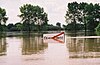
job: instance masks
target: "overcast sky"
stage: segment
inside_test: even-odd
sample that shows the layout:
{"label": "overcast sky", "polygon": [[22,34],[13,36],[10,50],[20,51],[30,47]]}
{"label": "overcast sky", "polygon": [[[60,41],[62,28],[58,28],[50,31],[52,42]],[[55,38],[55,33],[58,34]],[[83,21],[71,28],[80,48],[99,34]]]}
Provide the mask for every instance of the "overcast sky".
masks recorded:
{"label": "overcast sky", "polygon": [[89,2],[96,3],[100,3],[100,0],[0,0],[0,7],[1,7],[5,9],[6,9],[7,13],[7,15],[9,18],[7,22],[7,25],[9,23],[13,23],[20,22],[21,19],[18,17],[16,16],[20,14],[19,7],[22,6],[22,5],[28,3],[26,4],[39,5],[41,7],[43,7],[45,12],[48,14],[49,22],[50,24],[54,24],[55,26],[56,22],[61,22],[59,23],[65,24],[65,18],[64,17],[66,12],[67,6],[68,3],[71,2],[77,1],[78,2],[86,2],[91,3]]}

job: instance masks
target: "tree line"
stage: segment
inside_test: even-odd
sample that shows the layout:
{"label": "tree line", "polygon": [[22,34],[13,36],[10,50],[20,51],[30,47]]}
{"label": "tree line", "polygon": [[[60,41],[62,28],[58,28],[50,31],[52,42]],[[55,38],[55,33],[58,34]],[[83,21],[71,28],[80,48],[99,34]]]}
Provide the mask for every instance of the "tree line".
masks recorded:
{"label": "tree line", "polygon": [[[41,31],[56,30],[61,30],[62,28],[61,27],[61,23],[57,22],[56,26],[52,25],[53,24],[48,24],[48,20],[49,22],[48,17],[48,16],[46,12],[45,13],[44,9],[39,6],[34,6],[30,4],[26,4],[22,6],[19,8],[21,14],[20,14],[17,16],[21,18],[21,21],[15,24],[11,23],[10,23],[7,25],[5,25],[7,20],[8,20],[8,16],[7,18],[6,15],[7,17],[5,9],[0,8],[0,15],[3,17],[0,17],[1,18],[3,19],[0,19],[0,25],[1,23],[0,27],[0,31]],[[2,24],[3,23],[5,24]]]}
{"label": "tree line", "polygon": [[70,30],[76,30],[74,31],[79,30],[85,30],[85,32],[91,30],[91,31],[95,31],[100,32],[100,23],[99,25],[100,21],[100,5],[96,3],[97,4],[90,3],[80,2],[82,3],[73,2],[72,3],[68,3],[68,8],[66,12],[65,18],[67,23],[67,27],[66,25],[64,25],[65,29]]}
{"label": "tree line", "polygon": [[21,14],[20,14],[17,16],[21,18],[21,22],[19,22],[15,24],[11,24],[5,25],[5,24],[8,19],[7,15],[6,14],[6,10],[1,8],[0,9],[0,31],[6,31],[4,30],[9,31],[41,31],[56,30],[63,30],[74,31],[83,30],[87,31],[90,30],[98,32],[100,32],[100,23],[99,25],[100,21],[100,5],[96,3],[97,4],[82,2],[80,3],[74,2],[70,3],[68,3],[67,10],[65,16],[66,21],[66,25],[63,25],[63,29],[61,26],[61,23],[59,22],[56,23],[56,26],[52,25],[53,24],[48,24],[48,15],[44,10],[44,9],[39,6],[34,6],[30,4],[25,4],[19,8]]}

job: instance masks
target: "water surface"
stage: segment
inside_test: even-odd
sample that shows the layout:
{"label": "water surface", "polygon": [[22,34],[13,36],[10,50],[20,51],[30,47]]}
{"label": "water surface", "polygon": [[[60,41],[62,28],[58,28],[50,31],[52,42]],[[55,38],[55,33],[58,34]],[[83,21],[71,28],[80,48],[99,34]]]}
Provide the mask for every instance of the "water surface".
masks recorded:
{"label": "water surface", "polygon": [[100,38],[67,38],[68,36],[69,35],[65,35],[65,43],[61,44],[63,43],[47,43],[43,42],[43,40],[42,36],[21,36],[19,37],[20,36],[14,37],[1,37],[0,40],[0,65],[100,65]]}

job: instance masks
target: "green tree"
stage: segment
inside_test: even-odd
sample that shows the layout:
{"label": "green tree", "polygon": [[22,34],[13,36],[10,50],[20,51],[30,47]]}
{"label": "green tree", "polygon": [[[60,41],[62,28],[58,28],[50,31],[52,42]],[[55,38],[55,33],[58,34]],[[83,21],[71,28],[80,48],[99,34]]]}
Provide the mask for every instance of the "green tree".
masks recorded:
{"label": "green tree", "polygon": [[76,2],[71,2],[73,3],[68,3],[68,10],[66,12],[66,16],[65,16],[67,24],[68,22],[69,24],[74,22],[74,25],[71,27],[74,27],[74,31],[76,32],[76,24],[78,21],[78,20],[80,13],[78,9],[78,5],[80,5]]}
{"label": "green tree", "polygon": [[61,23],[57,22],[56,25],[56,26],[61,27]]}
{"label": "green tree", "polygon": [[99,15],[100,11],[99,12],[100,8],[99,4],[94,4],[94,5],[91,3],[89,4],[85,7],[86,14],[87,16],[86,17],[87,25],[87,29],[90,30],[95,30],[95,29],[99,23],[100,19],[100,13]]}
{"label": "green tree", "polygon": [[7,26],[8,31],[15,31],[15,28],[13,23],[9,23]]}
{"label": "green tree", "polygon": [[0,6],[0,31],[4,31],[2,30],[6,28],[3,28],[2,24],[5,25],[5,24],[8,19],[8,17],[6,17],[6,10],[1,8]]}
{"label": "green tree", "polygon": [[18,31],[22,31],[23,29],[23,25],[20,23],[16,23],[15,26],[17,30]]}
{"label": "green tree", "polygon": [[0,24],[4,23],[5,24],[8,19],[8,17],[6,17],[6,10],[1,8],[0,9]]}
{"label": "green tree", "polygon": [[[75,29],[74,25],[75,23],[76,22],[73,22],[71,23],[66,26],[65,25],[63,26],[66,30],[70,31],[74,31]],[[76,31],[77,30],[83,30],[84,26],[83,24],[76,23]]]}
{"label": "green tree", "polygon": [[100,35],[100,22],[99,25],[95,28],[97,36],[98,35]]}
{"label": "green tree", "polygon": [[77,26],[76,25],[77,23],[84,24],[84,28],[85,32],[86,35],[86,30],[95,30],[95,29],[99,23],[100,19],[100,13],[99,15],[100,11],[100,7],[99,4],[94,4],[90,3],[90,4],[82,2],[83,3],[71,2],[73,3],[68,3],[68,10],[66,12],[66,17],[65,15],[66,21],[68,24],[69,24],[73,22],[74,22],[74,25],[72,27],[74,26],[74,29],[75,31]]}
{"label": "green tree", "polygon": [[63,29],[61,27],[61,23],[59,22],[57,22],[56,25],[58,27],[58,31],[59,30]]}
{"label": "green tree", "polygon": [[[34,6],[30,4],[26,4],[20,7],[20,9],[21,14],[18,16],[23,20],[21,20],[24,24],[28,24],[29,27],[31,23],[33,23],[39,27],[38,30],[40,27],[41,26],[47,24],[48,20],[48,18],[46,12],[44,12],[44,9],[38,6]],[[30,28],[29,29],[30,31]]]}

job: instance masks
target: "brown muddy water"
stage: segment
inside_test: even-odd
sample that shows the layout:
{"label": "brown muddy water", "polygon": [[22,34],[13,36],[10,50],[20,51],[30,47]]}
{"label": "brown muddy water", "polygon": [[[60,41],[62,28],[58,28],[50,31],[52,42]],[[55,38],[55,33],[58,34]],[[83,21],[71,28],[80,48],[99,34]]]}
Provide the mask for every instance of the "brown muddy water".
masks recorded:
{"label": "brown muddy water", "polygon": [[1,36],[0,41],[0,65],[100,65],[100,38],[67,38],[67,35],[65,35],[65,43],[61,44],[63,43],[45,43],[43,40],[42,36],[34,36],[26,37],[28,36],[12,37],[8,37],[2,38]]}

